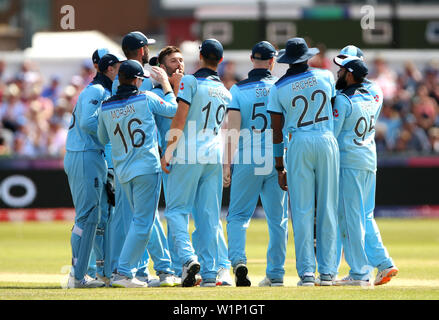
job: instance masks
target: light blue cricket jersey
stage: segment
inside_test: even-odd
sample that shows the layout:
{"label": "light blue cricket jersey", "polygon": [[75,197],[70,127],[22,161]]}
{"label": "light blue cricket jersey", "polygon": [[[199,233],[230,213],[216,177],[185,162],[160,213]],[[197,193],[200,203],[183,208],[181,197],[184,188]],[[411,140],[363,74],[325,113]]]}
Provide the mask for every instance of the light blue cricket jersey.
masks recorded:
{"label": "light blue cricket jersey", "polygon": [[335,94],[335,83],[334,78],[331,72],[327,70],[310,68],[306,65],[299,65],[288,69],[285,75],[277,81],[270,91],[269,99],[268,112],[283,114],[285,121],[284,127],[292,134],[294,140],[294,133],[305,132],[325,133],[333,131],[333,120],[331,99]]}
{"label": "light blue cricket jersey", "polygon": [[104,150],[104,145],[99,141],[97,136],[98,118],[96,112],[104,100],[111,96],[111,89],[112,81],[106,76],[101,73],[98,73],[93,80],[81,93],[78,98],[77,102],[73,111],[66,142],[66,150],[71,151]]}
{"label": "light blue cricket jersey", "polygon": [[377,86],[373,87],[373,92],[363,84],[349,86],[335,97],[333,112],[334,114],[334,134],[337,138],[340,152],[340,167],[354,169],[367,170],[375,172],[377,167],[377,160],[375,140],[375,124],[380,112],[382,104],[382,90]]}
{"label": "light blue cricket jersey", "polygon": [[156,127],[153,114],[158,114],[169,117],[173,117],[177,109],[177,105],[174,94],[170,92],[162,99],[153,93],[149,92],[139,92],[135,86],[118,86],[118,93],[103,103],[99,111],[99,119],[98,134],[99,140],[103,143],[111,142],[112,146],[112,158],[116,174],[121,183],[125,183],[139,175],[155,173],[161,171],[160,158],[158,152],[158,147]]}
{"label": "light blue cricket jersey", "polygon": [[[267,112],[268,97],[271,88],[278,79],[277,77],[271,75],[270,71],[266,69],[254,69],[248,73],[248,78],[237,83],[231,87],[230,91],[232,95],[232,101],[228,109],[240,111],[241,117],[240,137],[237,151],[234,158],[234,163],[245,164],[254,164],[253,153],[253,148],[260,148],[259,154],[265,156],[264,150],[269,148],[265,144],[265,131],[271,128],[271,119]],[[272,140],[266,142],[270,144],[269,150],[272,150]]]}
{"label": "light blue cricket jersey", "polygon": [[[163,156],[166,149],[167,142],[166,138],[166,134],[169,130],[172,122],[172,118],[169,118],[165,117],[155,114],[154,116],[158,131],[158,142],[160,147],[162,151]],[[161,85],[159,85],[155,87],[150,91],[156,94],[163,99],[164,97],[164,93]]]}
{"label": "light blue cricket jersey", "polygon": [[[150,91],[153,87],[152,82],[150,78],[146,78],[144,79],[143,80],[141,87],[140,85],[139,91]],[[105,146],[105,150],[106,160],[109,168],[113,168],[113,165],[111,157],[107,155],[111,155],[111,150],[112,148],[110,143]],[[113,82],[111,90],[111,96],[115,95],[119,86],[119,85],[118,74]],[[143,72],[147,75],[149,74],[147,71]]]}
{"label": "light blue cricket jersey", "polygon": [[226,111],[231,101],[232,97],[219,78],[217,72],[207,68],[202,68],[192,75],[185,75],[181,80],[178,94],[177,101],[183,101],[190,106],[183,132],[184,136],[179,141],[177,148],[174,152],[174,158],[181,163],[222,163],[222,141],[219,133],[221,125],[224,119]]}

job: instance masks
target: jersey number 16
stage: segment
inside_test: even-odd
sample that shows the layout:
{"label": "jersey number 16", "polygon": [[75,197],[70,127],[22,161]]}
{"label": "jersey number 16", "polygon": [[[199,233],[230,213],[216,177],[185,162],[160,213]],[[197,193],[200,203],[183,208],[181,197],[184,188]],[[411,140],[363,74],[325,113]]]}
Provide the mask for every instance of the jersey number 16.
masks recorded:
{"label": "jersey number 16", "polygon": [[[145,142],[146,136],[144,131],[139,128],[132,130],[132,125],[134,121],[140,125],[143,123],[138,119],[136,118],[132,118],[128,123],[127,128],[128,126],[128,131],[132,146],[135,148],[138,148],[142,146]],[[128,151],[127,143],[126,141],[120,126],[118,122],[114,131],[114,133],[115,137],[119,132],[126,154]],[[136,143],[134,138],[136,134],[141,134],[141,141]]]}

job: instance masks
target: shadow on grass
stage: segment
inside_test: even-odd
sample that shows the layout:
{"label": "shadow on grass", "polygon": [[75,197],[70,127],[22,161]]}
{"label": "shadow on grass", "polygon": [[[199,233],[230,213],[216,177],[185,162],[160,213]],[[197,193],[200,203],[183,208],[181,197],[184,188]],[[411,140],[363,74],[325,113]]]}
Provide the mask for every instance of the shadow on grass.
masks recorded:
{"label": "shadow on grass", "polygon": [[3,290],[18,290],[22,289],[27,290],[36,290],[40,289],[44,290],[45,289],[49,289],[68,290],[66,289],[65,289],[60,286],[40,286],[36,285],[34,286],[30,285],[27,285],[23,286],[0,286],[0,292]]}

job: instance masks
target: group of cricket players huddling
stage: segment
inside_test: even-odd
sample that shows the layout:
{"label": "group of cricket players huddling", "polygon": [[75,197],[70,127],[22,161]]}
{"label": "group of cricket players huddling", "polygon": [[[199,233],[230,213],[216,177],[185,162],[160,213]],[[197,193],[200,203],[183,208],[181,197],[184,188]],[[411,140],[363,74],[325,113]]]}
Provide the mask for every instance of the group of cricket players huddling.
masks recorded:
{"label": "group of cricket players huddling", "polygon": [[[223,58],[223,46],[215,39],[204,40],[199,49],[199,69],[192,75],[184,75],[184,59],[178,47],[168,46],[150,59],[148,46],[156,42],[135,30],[122,39],[124,58],[103,48],[97,49],[92,56],[97,72],[92,82],[81,92],[74,110],[67,138],[64,164],[76,212],[71,238],[72,266],[67,284],[68,288],[122,287],[126,288],[192,286],[212,287],[233,285],[232,270],[235,286],[251,286],[246,257],[246,232],[260,197],[269,230],[266,275],[258,286],[284,286],[285,264],[287,248],[289,203],[293,226],[298,286],[321,286],[342,285],[365,286],[386,284],[398,271],[382,242],[373,214],[375,203],[376,155],[374,126],[381,109],[383,98],[381,88],[366,78],[368,69],[360,49],[352,45],[345,46],[333,60],[339,68],[336,82],[331,71],[308,67],[308,60],[319,52],[317,48],[309,48],[303,38],[291,38],[279,53],[267,40],[255,44],[250,57],[253,67],[247,78],[226,90],[216,71]],[[220,218],[223,187],[230,187],[230,200],[227,216],[227,242]],[[157,207],[162,187],[165,200],[166,234],[161,223]],[[342,253],[351,270],[345,278],[337,279]],[[290,65],[280,80],[271,73],[276,62]],[[158,278],[149,276],[148,263],[151,258]],[[195,230],[189,235],[189,217],[194,220]],[[375,280],[371,279],[374,268],[378,269]],[[263,154],[264,164],[256,155]],[[143,69],[149,62],[150,72]]]}

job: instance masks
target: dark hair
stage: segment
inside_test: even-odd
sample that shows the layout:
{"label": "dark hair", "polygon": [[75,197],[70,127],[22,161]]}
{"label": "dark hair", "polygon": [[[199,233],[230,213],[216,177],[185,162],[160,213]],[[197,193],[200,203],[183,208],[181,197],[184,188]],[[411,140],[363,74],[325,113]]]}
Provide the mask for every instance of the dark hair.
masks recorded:
{"label": "dark hair", "polygon": [[165,57],[173,53],[181,53],[180,49],[175,46],[168,46],[164,48],[160,51],[160,52],[158,56],[158,63],[160,64],[164,64],[164,61]]}
{"label": "dark hair", "polygon": [[205,55],[201,54],[202,56],[203,61],[205,62],[207,66],[216,68],[216,66],[217,68],[219,63],[221,59],[222,58],[218,59],[218,58],[215,54],[211,53],[206,57]]}
{"label": "dark hair", "polygon": [[303,66],[308,65],[308,60],[305,61],[293,64],[289,64],[289,68]]}
{"label": "dark hair", "polygon": [[122,47],[122,49],[127,59],[132,59],[136,57],[137,56],[137,52],[140,48],[132,50],[133,49],[129,49],[126,47]]}
{"label": "dark hair", "polygon": [[362,77],[357,76],[353,73],[352,73],[354,81],[357,83],[362,83],[364,80],[366,76],[360,76]]}
{"label": "dark hair", "polygon": [[133,80],[136,78],[127,78],[126,74],[123,71],[119,71],[118,76],[120,85],[129,85],[133,83]]}

